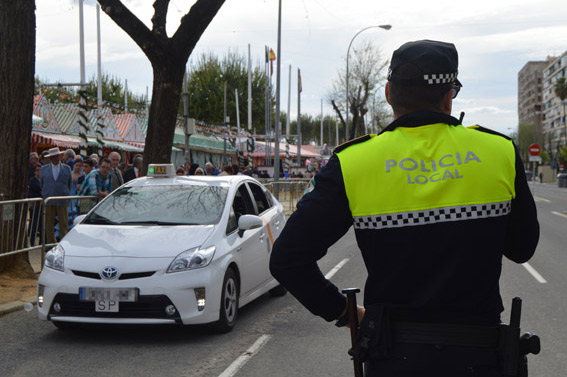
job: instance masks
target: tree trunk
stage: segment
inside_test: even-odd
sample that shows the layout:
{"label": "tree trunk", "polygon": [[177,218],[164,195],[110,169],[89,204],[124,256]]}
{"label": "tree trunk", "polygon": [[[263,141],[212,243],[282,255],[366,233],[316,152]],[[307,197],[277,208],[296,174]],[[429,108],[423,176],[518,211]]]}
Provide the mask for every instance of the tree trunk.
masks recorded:
{"label": "tree trunk", "polygon": [[153,69],[154,73],[153,84],[151,108],[144,151],[144,160],[143,174],[147,173],[147,166],[152,163],[167,163],[171,162],[172,147],[177,117],[177,110],[181,95],[182,83],[185,66],[185,62],[178,59],[164,60],[158,66],[154,65]]}
{"label": "tree trunk", "polygon": [[[29,154],[32,124],[35,64],[35,0],[0,0],[0,133],[2,137],[2,146],[0,150],[0,200],[10,200],[27,198]],[[14,257],[1,257],[0,269],[32,270],[23,254],[19,254]]]}

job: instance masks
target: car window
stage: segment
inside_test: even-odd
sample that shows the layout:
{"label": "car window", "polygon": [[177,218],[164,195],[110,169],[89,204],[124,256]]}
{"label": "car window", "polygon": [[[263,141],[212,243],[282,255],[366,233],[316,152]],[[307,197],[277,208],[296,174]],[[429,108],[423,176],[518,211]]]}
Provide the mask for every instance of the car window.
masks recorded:
{"label": "car window", "polygon": [[115,191],[93,211],[84,222],[94,224],[114,224],[118,225],[143,224],[172,225],[206,225],[219,223],[228,193],[228,187],[201,185],[148,185],[140,186],[125,187]]}
{"label": "car window", "polygon": [[241,215],[245,214],[249,214],[253,215],[255,214],[254,207],[251,200],[245,184],[240,185],[235,194],[232,207],[234,210],[237,220]]}
{"label": "car window", "polygon": [[231,207],[229,211],[229,215],[227,225],[226,234],[229,234],[238,229],[238,223],[236,215],[233,207]]}
{"label": "car window", "polygon": [[271,207],[271,201],[268,201],[267,196],[262,188],[258,185],[254,183],[250,182],[248,184],[252,192],[257,209],[259,214],[263,213]]}

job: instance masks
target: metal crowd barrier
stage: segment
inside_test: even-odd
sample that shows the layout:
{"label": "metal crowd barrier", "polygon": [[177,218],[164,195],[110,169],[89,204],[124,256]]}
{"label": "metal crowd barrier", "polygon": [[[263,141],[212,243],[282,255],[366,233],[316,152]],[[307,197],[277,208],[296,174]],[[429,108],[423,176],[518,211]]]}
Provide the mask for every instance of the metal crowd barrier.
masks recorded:
{"label": "metal crowd barrier", "polygon": [[294,211],[297,204],[304,194],[309,185],[310,179],[281,179],[276,182],[271,179],[259,179],[264,185],[278,200],[283,206],[285,211],[289,213]]}
{"label": "metal crowd barrier", "polygon": [[60,197],[50,197],[44,200],[41,198],[31,198],[18,200],[0,201],[0,258],[22,253],[26,253],[41,250],[41,264],[43,267],[43,258],[47,249],[53,247],[56,243],[47,243],[45,238],[46,232],[46,206],[51,202],[56,200],[63,203],[67,208],[67,216],[69,229],[72,227],[73,221],[76,217],[89,211],[97,202],[97,196],[62,196]]}

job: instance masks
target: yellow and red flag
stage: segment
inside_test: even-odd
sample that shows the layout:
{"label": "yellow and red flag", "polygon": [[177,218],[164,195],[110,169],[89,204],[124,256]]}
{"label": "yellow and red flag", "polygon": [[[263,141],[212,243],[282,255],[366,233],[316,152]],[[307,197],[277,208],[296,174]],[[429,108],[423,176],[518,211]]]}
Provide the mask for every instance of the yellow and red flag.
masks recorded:
{"label": "yellow and red flag", "polygon": [[273,73],[273,61],[276,60],[276,56],[274,50],[270,48],[269,52],[270,70],[270,75],[274,74]]}

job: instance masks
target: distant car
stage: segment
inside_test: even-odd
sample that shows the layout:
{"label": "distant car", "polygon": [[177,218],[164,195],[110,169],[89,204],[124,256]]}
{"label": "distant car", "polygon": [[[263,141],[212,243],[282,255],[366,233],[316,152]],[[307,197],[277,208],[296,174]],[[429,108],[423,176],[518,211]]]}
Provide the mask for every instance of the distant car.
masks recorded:
{"label": "distant car", "polygon": [[254,179],[245,175],[225,176],[176,176],[173,165],[150,165],[148,176],[130,181],[114,191],[87,214],[76,219],[74,228],[46,255],[44,267],[38,280],[38,311],[40,320],[49,320],[62,329],[76,323],[152,324],[199,324],[212,323],[219,332],[231,331],[236,321],[238,309],[267,292],[280,296],[286,292],[269,273],[269,260],[274,240],[278,237],[286,222],[282,206],[264,186]]}

